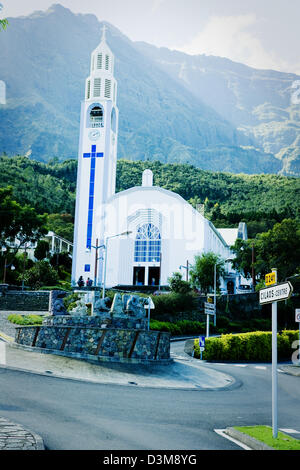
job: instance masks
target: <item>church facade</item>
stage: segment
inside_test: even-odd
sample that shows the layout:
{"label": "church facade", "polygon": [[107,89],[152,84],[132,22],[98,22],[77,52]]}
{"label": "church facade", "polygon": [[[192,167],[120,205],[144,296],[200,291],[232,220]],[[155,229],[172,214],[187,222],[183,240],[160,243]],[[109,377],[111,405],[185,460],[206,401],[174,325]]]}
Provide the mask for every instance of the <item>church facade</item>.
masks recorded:
{"label": "church facade", "polygon": [[98,47],[92,52],[90,74],[86,81],[85,98],[81,106],[80,138],[79,147],[73,258],[72,275],[72,285],[76,285],[80,276],[93,281],[93,285],[110,287],[117,286],[145,285],[160,286],[168,284],[168,279],[175,271],[181,271],[184,277],[188,277],[189,267],[193,265],[195,256],[211,251],[225,259],[228,273],[222,281],[222,288],[234,292],[240,280],[239,274],[232,270],[230,260],[233,256],[230,247],[237,237],[247,239],[247,232],[245,224],[240,224],[239,229],[218,229],[198,211],[177,194],[154,185],[155,177],[150,170],[145,170],[142,177],[141,185],[115,194],[118,129],[117,84],[114,75],[114,57],[106,41],[106,32],[104,27],[102,39]]}

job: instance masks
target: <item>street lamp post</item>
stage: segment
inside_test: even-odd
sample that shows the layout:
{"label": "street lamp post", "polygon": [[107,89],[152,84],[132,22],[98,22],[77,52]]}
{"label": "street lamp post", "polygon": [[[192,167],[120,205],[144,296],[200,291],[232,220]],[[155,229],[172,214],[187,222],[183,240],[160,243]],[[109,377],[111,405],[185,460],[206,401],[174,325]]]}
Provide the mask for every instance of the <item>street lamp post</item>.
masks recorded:
{"label": "street lamp post", "polygon": [[[98,258],[98,251],[101,247],[102,248],[105,250],[105,246],[104,244],[100,245],[98,245],[98,237],[96,240],[96,245],[90,245],[92,246],[90,247],[95,249],[95,262],[94,279],[94,287],[96,287],[97,281],[97,276],[98,264],[98,260],[102,258]],[[85,251],[89,252],[90,250],[90,248],[89,248]]]}
{"label": "street lamp post", "polygon": [[189,277],[189,262],[187,259],[187,264],[185,265],[181,265],[180,264],[179,269],[184,268],[182,269],[186,269],[186,280],[188,283]]}
{"label": "street lamp post", "polygon": [[103,285],[102,296],[103,300],[105,297],[106,279],[107,261],[108,255],[107,257],[108,249],[108,240],[110,239],[119,237],[124,235],[128,235],[132,233],[131,231],[126,231],[119,234],[114,235],[106,237],[104,247],[105,253],[104,262],[104,266]]}

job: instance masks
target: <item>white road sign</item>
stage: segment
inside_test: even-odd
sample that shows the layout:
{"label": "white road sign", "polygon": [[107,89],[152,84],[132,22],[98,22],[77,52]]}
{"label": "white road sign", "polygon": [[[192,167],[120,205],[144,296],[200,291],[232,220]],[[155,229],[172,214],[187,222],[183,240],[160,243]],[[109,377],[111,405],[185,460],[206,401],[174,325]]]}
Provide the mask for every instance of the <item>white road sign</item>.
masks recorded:
{"label": "white road sign", "polygon": [[300,309],[296,309],[295,312],[295,322],[296,322],[300,323]]}
{"label": "white road sign", "polygon": [[204,308],[208,310],[215,310],[215,308],[214,304],[206,302],[204,302]]}
{"label": "white road sign", "polygon": [[214,316],[215,315],[215,311],[211,310],[206,310],[205,308],[204,313],[206,315],[213,315]]}
{"label": "white road sign", "polygon": [[150,309],[155,309],[155,306],[153,301],[150,297],[147,299],[147,303],[143,305],[145,306],[144,307],[145,309],[150,307]]}
{"label": "white road sign", "polygon": [[260,304],[265,304],[284,300],[288,299],[291,295],[293,291],[293,287],[289,281],[288,282],[282,283],[275,286],[270,287],[262,289],[259,292],[259,300]]}

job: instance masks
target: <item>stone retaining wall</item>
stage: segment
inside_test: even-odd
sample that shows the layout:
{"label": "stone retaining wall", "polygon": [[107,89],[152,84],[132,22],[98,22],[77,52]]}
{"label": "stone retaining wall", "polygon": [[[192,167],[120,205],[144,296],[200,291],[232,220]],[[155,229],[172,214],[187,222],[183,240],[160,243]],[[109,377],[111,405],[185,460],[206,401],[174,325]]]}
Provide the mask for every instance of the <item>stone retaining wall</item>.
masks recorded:
{"label": "stone retaining wall", "polygon": [[147,318],[142,318],[138,319],[133,317],[129,317],[110,316],[108,312],[107,315],[103,314],[102,316],[62,315],[63,316],[48,316],[43,319],[43,325],[50,326],[72,326],[87,327],[126,329],[138,329],[146,330],[148,322]]}
{"label": "stone retaining wall", "polygon": [[108,360],[120,362],[157,362],[170,360],[170,334],[166,332],[126,329],[100,328],[69,326],[51,326],[44,325],[36,327],[16,327],[16,333],[15,342],[20,345],[50,350],[53,354],[57,353],[72,357],[75,355],[83,359],[92,357],[99,361],[104,360]]}
{"label": "stone retaining wall", "polygon": [[0,310],[9,311],[48,311],[49,307],[49,297],[50,293],[47,291],[15,291],[5,290],[0,297]]}

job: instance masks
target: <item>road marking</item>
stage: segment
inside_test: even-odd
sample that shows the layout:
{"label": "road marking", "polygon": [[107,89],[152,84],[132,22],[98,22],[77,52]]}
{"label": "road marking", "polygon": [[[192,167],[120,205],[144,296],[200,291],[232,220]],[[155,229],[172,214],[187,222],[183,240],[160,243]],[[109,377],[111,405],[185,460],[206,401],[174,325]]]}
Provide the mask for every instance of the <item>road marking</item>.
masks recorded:
{"label": "road marking", "polygon": [[252,450],[251,448],[239,441],[230,436],[225,433],[225,429],[214,429],[215,432],[219,435],[233,442],[245,450]]}
{"label": "road marking", "polygon": [[280,431],[290,434],[300,434],[300,432],[296,430],[287,428],[280,428]]}
{"label": "road marking", "polygon": [[255,366],[255,369],[264,370],[268,369],[267,368],[266,366]]}
{"label": "road marking", "polygon": [[241,368],[246,367],[249,365],[247,364],[232,364],[236,367],[243,367]]}

